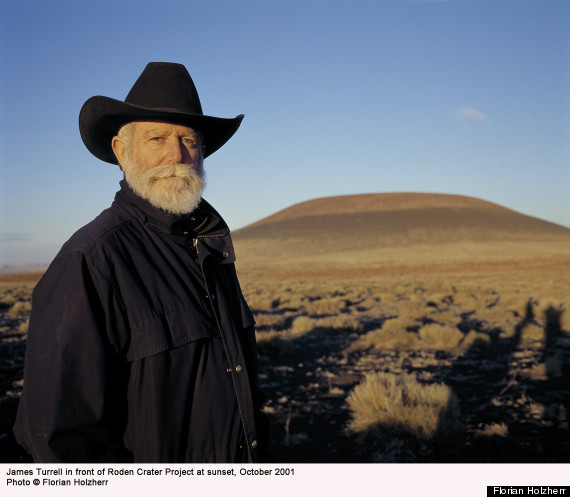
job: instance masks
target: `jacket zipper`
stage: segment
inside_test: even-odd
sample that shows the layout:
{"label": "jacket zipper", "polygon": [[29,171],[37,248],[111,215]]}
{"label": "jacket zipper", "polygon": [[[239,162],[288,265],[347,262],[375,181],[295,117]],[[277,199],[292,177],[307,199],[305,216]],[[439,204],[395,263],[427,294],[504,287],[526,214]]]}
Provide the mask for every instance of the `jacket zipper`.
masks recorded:
{"label": "jacket zipper", "polygon": [[[232,380],[237,401],[238,409],[242,423],[242,432],[245,439],[245,442],[247,454],[250,461],[253,459],[250,449],[250,437],[246,430],[246,423],[249,428],[249,423],[245,422],[246,417],[242,403],[241,389],[239,385],[239,379],[232,373]],[[209,299],[217,326],[220,333],[220,336],[228,362],[230,369],[228,372],[234,370],[224,335],[222,329],[220,321],[210,294],[203,264],[199,263],[204,283]],[[197,256],[198,254],[198,237],[193,238],[193,245],[195,248]],[[215,237],[224,236],[226,235],[200,235],[203,237]]]}
{"label": "jacket zipper", "polygon": [[218,238],[226,236],[226,234],[215,234],[211,235],[199,235],[195,238],[193,238],[193,247],[195,248],[197,256],[199,254],[198,245],[198,238]]}

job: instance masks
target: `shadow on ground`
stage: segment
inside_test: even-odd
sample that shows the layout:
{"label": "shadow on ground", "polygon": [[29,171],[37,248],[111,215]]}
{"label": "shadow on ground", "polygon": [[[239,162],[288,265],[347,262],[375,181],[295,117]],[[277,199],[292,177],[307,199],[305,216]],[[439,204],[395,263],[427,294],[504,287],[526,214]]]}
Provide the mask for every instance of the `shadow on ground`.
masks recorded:
{"label": "shadow on ground", "polygon": [[[560,310],[549,308],[545,314],[545,339],[541,348],[524,346],[522,339],[526,327],[538,324],[530,301],[525,316],[521,316],[512,336],[503,338],[500,329],[488,330],[491,341],[484,346],[477,342],[468,350],[460,355],[439,351],[431,352],[438,364],[418,368],[414,359],[420,355],[425,356],[427,351],[396,351],[347,353],[347,346],[359,336],[353,331],[317,329],[293,341],[287,349],[263,349],[261,359],[263,388],[270,401],[266,410],[272,422],[271,450],[278,461],[305,463],[434,462],[500,463],[535,462],[570,462],[570,450],[568,426],[570,355],[567,345],[568,338],[560,327]],[[447,412],[442,412],[442,424],[432,439],[420,439],[404,430],[394,431],[393,427],[375,426],[362,435],[350,434],[346,428],[349,418],[346,400],[348,394],[369,370],[387,372],[400,371],[417,374],[429,373],[430,381],[449,385],[458,397],[465,430],[461,437],[444,436]],[[462,324],[464,333],[472,329],[482,328],[482,323],[471,322],[467,313]]]}

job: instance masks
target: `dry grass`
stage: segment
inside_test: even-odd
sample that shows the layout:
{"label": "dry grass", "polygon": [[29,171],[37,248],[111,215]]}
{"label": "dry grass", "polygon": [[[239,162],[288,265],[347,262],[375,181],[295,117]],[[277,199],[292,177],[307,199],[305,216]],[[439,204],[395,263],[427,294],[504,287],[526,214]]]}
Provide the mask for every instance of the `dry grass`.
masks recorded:
{"label": "dry grass", "polygon": [[305,312],[309,315],[334,315],[339,313],[343,311],[346,307],[346,301],[343,299],[332,297],[327,297],[323,298],[304,304]]}
{"label": "dry grass", "polygon": [[316,319],[316,326],[326,331],[329,330],[348,330],[359,331],[362,327],[361,323],[357,317],[346,315],[338,315],[334,316],[330,316]]}
{"label": "dry grass", "polygon": [[[493,274],[473,281],[467,278],[452,283],[438,276],[417,278],[366,278],[341,281],[331,278],[317,282],[311,279],[289,280],[251,279],[245,287],[247,299],[256,313],[260,340],[281,336],[282,341],[302,336],[312,331],[351,330],[362,334],[350,345],[349,351],[390,349],[395,350],[444,350],[462,353],[473,347],[479,348],[491,346],[490,335],[498,331],[500,340],[512,339],[520,328],[520,347],[536,348],[545,345],[546,327],[553,327],[559,335],[559,347],[570,346],[569,336],[565,331],[568,326],[569,287],[554,286],[540,290],[543,296],[538,300],[528,288],[529,282],[518,286],[498,275]],[[524,322],[530,311],[532,320]],[[272,334],[263,336],[260,332]]]}
{"label": "dry grass", "polygon": [[[7,309],[5,316],[11,319],[17,328],[19,333],[26,334],[28,329],[29,316],[31,311],[32,305],[31,301],[34,283],[22,283],[18,275],[9,275],[14,278],[14,283],[0,282],[0,306]],[[5,327],[0,327],[1,331]]]}
{"label": "dry grass", "polygon": [[382,327],[371,331],[364,335],[357,341],[351,345],[350,350],[353,351],[372,348],[377,350],[384,349],[410,349],[414,348],[417,341],[417,334],[407,330],[416,323],[397,319],[387,320]]}
{"label": "dry grass", "polygon": [[407,432],[419,438],[430,439],[438,434],[457,431],[462,429],[457,397],[448,386],[440,384],[421,384],[413,376],[384,373],[371,373],[366,376],[363,382],[356,386],[346,400],[352,417],[347,426],[354,433],[366,432],[380,427],[384,430]]}
{"label": "dry grass", "polygon": [[433,323],[423,326],[419,331],[419,335],[421,342],[419,346],[424,349],[434,349],[441,350],[454,349],[458,347],[463,338],[463,333],[456,328],[446,325],[442,325],[438,323]]}
{"label": "dry grass", "polygon": [[303,335],[313,330],[316,326],[317,320],[307,316],[298,316],[293,322],[290,330],[288,334],[289,336],[298,337]]}
{"label": "dry grass", "polygon": [[460,344],[460,348],[464,351],[471,349],[484,349],[490,346],[490,342],[491,340],[489,335],[485,333],[479,332],[474,330],[470,330],[464,337]]}
{"label": "dry grass", "polygon": [[32,293],[34,285],[33,284],[7,283],[0,283],[0,303],[5,305],[12,306],[21,301],[31,301]]}
{"label": "dry grass", "polygon": [[280,326],[283,321],[283,317],[281,315],[277,315],[268,313],[256,313],[255,315],[256,325],[257,329]]}
{"label": "dry grass", "polygon": [[530,323],[522,328],[521,339],[524,346],[531,347],[539,347],[543,345],[545,340],[545,331],[544,327],[536,323]]}
{"label": "dry grass", "polygon": [[29,314],[32,308],[31,301],[16,301],[9,310],[8,313],[9,316],[14,318]]}
{"label": "dry grass", "polygon": [[508,436],[508,426],[504,423],[493,423],[488,425],[485,425],[475,431],[475,435],[479,437],[494,437],[492,436],[504,437]]}

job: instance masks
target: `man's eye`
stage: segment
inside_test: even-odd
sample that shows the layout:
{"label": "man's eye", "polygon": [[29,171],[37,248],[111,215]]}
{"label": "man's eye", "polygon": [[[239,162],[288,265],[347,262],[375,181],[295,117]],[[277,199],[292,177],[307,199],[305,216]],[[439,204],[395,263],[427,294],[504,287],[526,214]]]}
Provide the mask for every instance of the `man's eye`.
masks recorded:
{"label": "man's eye", "polygon": [[197,147],[197,143],[192,139],[184,139],[183,142],[184,144],[193,148],[195,148]]}

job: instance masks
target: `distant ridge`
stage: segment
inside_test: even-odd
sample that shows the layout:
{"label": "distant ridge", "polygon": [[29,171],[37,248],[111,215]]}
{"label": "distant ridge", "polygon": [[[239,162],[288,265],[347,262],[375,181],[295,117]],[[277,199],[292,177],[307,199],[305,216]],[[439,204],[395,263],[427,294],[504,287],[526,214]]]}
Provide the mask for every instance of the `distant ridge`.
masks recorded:
{"label": "distant ridge", "polygon": [[0,275],[13,274],[22,274],[31,273],[42,272],[46,270],[49,264],[31,264],[13,265],[5,264],[0,266]]}
{"label": "distant ridge", "polygon": [[325,197],[314,199],[295,204],[274,214],[260,220],[248,226],[248,227],[291,218],[322,215],[356,213],[395,210],[438,208],[458,208],[473,207],[481,209],[495,209],[510,210],[497,204],[472,197],[448,194],[412,193],[400,193],[360,194]]}
{"label": "distant ridge", "polygon": [[458,195],[419,193],[383,193],[326,197],[299,203],[233,232],[239,263],[245,266],[285,266],[298,263],[314,265],[382,265],[398,261],[424,263],[455,260],[504,260],[517,257],[531,258],[566,257],[570,256],[570,229],[476,198]]}

